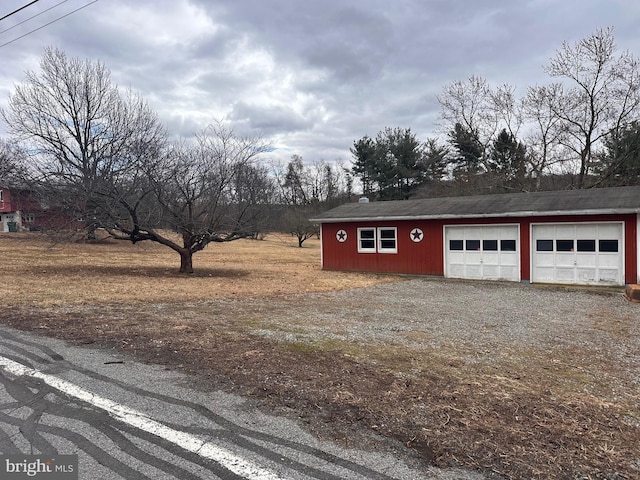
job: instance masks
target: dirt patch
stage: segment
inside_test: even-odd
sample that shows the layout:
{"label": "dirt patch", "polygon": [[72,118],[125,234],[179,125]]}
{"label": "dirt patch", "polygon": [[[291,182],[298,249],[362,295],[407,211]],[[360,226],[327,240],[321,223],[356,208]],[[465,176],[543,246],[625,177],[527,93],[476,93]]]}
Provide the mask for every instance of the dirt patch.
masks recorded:
{"label": "dirt patch", "polygon": [[[423,290],[434,318],[421,323],[414,319],[424,317],[424,305],[407,301],[401,294],[413,284],[396,277],[319,271],[317,241],[302,249],[293,248],[294,239],[279,235],[262,242],[237,242],[212,249],[194,263],[199,274],[186,278],[175,273],[178,259],[153,248],[114,244],[53,247],[27,239],[0,237],[0,251],[16,260],[3,272],[16,277],[5,293],[10,305],[2,312],[3,323],[81,343],[115,348],[134,356],[193,374],[202,388],[206,385],[256,397],[272,412],[300,418],[315,433],[354,446],[377,441],[370,431],[400,441],[431,464],[471,468],[507,478],[637,478],[640,474],[640,392],[638,386],[638,323],[640,312],[619,306],[607,295],[582,294],[580,305],[573,291],[570,305],[560,292],[551,300],[558,303],[558,317],[549,318],[542,303],[522,298],[535,287],[466,288],[460,312],[480,308],[476,302],[499,288],[502,297],[516,299],[529,310],[522,318],[536,316],[530,327],[518,316],[519,308],[486,306],[497,309],[484,318],[471,318],[472,332],[466,324],[436,323],[453,306],[442,298],[441,281],[430,291]],[[515,332],[510,323],[533,329],[546,322],[548,327]],[[572,312],[584,309],[588,313],[576,320]]]}

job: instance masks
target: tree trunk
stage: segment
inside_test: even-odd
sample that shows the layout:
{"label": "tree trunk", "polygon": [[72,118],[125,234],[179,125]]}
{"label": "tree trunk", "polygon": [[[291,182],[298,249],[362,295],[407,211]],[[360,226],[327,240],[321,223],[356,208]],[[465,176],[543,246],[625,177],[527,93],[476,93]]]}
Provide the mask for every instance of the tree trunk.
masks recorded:
{"label": "tree trunk", "polygon": [[180,273],[190,274],[194,273],[192,261],[192,252],[188,249],[183,249],[179,252],[181,258]]}

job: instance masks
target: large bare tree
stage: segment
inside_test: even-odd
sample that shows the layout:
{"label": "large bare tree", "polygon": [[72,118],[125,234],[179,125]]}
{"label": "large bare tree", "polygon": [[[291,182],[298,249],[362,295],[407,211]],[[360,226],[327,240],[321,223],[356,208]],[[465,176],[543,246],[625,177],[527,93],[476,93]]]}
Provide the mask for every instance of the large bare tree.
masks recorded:
{"label": "large bare tree", "polygon": [[[256,161],[267,149],[267,144],[260,139],[240,137],[222,123],[215,123],[197,134],[195,143],[181,143],[170,148],[159,162],[153,162],[126,204],[122,220],[108,229],[112,236],[134,242],[149,240],[165,245],[179,254],[181,259],[180,273],[193,273],[193,254],[204,249],[211,242],[226,242],[254,236],[265,214],[265,196],[269,190],[267,171],[255,165]],[[165,233],[165,229],[171,232],[178,232],[179,240]]]}
{"label": "large bare tree", "polygon": [[565,42],[545,69],[553,77],[560,78],[561,82],[550,90],[554,92],[550,105],[555,116],[560,120],[563,132],[560,138],[563,144],[572,151],[579,162],[577,188],[585,187],[585,179],[592,165],[596,147],[608,132],[620,128],[638,115],[640,104],[640,73],[638,61],[630,52],[617,53],[612,28],[598,30],[593,34],[573,44]]}
{"label": "large bare tree", "polygon": [[8,130],[29,154],[27,167],[33,183],[47,199],[47,203],[57,204],[73,217],[86,221],[91,236],[100,222],[101,206],[111,204],[117,186],[139,168],[141,158],[158,152],[164,140],[164,129],[154,113],[141,98],[129,92],[123,95],[111,81],[110,72],[103,63],[69,58],[60,50],[48,48],[40,61],[40,72],[27,71],[25,82],[17,86],[9,98],[8,107],[0,112]]}
{"label": "large bare tree", "polygon": [[7,109],[0,112],[10,132],[29,154],[27,165],[31,184],[45,196],[47,203],[62,208],[73,218],[85,222],[91,235],[100,227],[114,238],[133,242],[154,241],[179,252],[181,260],[180,272],[193,273],[192,255],[211,242],[229,241],[253,234],[259,214],[247,185],[250,176],[259,177],[261,170],[253,168],[254,160],[265,151],[266,145],[261,140],[240,138],[222,124],[215,124],[199,133],[191,144],[168,145],[163,127],[155,114],[141,98],[129,92],[123,94],[111,80],[109,70],[100,62],[69,58],[59,50],[47,48],[40,64],[40,72],[27,72],[25,82],[14,89]]}

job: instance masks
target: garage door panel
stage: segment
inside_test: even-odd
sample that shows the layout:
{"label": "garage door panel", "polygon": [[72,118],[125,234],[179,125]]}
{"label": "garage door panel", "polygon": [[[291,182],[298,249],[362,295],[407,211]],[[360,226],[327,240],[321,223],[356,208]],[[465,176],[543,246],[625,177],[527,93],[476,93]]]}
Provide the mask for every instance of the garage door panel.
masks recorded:
{"label": "garage door panel", "polygon": [[617,254],[600,254],[598,258],[600,268],[602,269],[606,268],[611,269],[617,268],[619,263],[620,256]]}
{"label": "garage door panel", "polygon": [[477,251],[473,250],[475,251],[470,251],[466,252],[465,257],[465,263],[474,265],[482,263],[482,261],[483,257],[481,252]]}
{"label": "garage door panel", "polygon": [[576,234],[574,225],[569,226],[565,226],[559,225],[556,229],[556,233],[555,238],[558,239],[574,239]]}
{"label": "garage door panel", "polygon": [[610,283],[616,283],[618,280],[619,270],[615,269],[599,268],[599,282]]}
{"label": "garage door panel", "polygon": [[577,268],[576,270],[578,283],[589,283],[597,281],[596,274],[596,270],[592,268]]}
{"label": "garage door panel", "polygon": [[549,267],[553,268],[555,264],[555,258],[554,254],[546,253],[537,253],[535,257],[535,261],[536,265],[540,268]]}
{"label": "garage door panel", "polygon": [[500,277],[501,270],[499,266],[495,265],[485,265],[483,268],[482,272],[482,276],[485,278],[490,279],[499,279]]}
{"label": "garage door panel", "polygon": [[498,278],[507,279],[519,278],[519,267],[517,266],[506,266],[502,265],[501,267],[500,265],[500,272],[498,276]]}
{"label": "garage door panel", "polygon": [[574,268],[575,264],[575,255],[572,253],[557,253],[555,257],[555,264],[559,267],[563,268],[564,267]]}
{"label": "garage door panel", "polygon": [[582,267],[597,267],[597,262],[598,256],[594,254],[585,254],[577,253],[575,256],[577,265],[579,265]]}
{"label": "garage door panel", "polygon": [[519,254],[515,252],[507,251],[509,252],[500,252],[500,261],[501,265],[506,265],[513,266],[517,267],[519,264]]}
{"label": "garage door panel", "polygon": [[465,273],[465,268],[463,264],[453,264],[449,266],[449,276],[456,278],[463,278]]}
{"label": "garage door panel", "polygon": [[536,281],[546,283],[553,283],[555,276],[555,267],[550,266],[548,267],[541,267],[537,268],[536,275]]}
{"label": "garage door panel", "polygon": [[483,278],[483,271],[480,265],[471,265],[467,264],[466,266],[464,278],[476,279],[480,279]]}
{"label": "garage door panel", "polygon": [[537,237],[540,238],[554,238],[555,236],[555,227],[553,226],[536,225],[535,228],[536,232],[538,233]]}
{"label": "garage door panel", "polygon": [[484,263],[490,265],[497,265],[502,262],[501,261],[501,257],[498,253],[494,253],[493,251],[489,252],[483,252],[482,257],[483,264]]}
{"label": "garage door panel", "polygon": [[621,233],[621,226],[613,224],[606,225],[608,224],[601,224],[598,229],[598,238],[603,239],[608,238],[615,239],[619,238]]}
{"label": "garage door panel", "polygon": [[583,238],[596,238],[599,229],[597,225],[590,224],[588,225],[576,225],[576,236],[578,239]]}
{"label": "garage door panel", "polygon": [[458,251],[449,251],[449,255],[450,263],[455,264],[464,264],[464,252]]}
{"label": "garage door panel", "polygon": [[574,283],[576,273],[574,268],[556,267],[556,278],[558,282],[563,283]]}

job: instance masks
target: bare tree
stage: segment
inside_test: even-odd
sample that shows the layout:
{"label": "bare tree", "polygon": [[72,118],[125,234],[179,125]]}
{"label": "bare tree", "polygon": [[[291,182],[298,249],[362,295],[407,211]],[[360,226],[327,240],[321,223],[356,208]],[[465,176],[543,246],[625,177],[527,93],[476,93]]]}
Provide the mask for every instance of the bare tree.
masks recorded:
{"label": "bare tree", "polygon": [[[509,91],[508,87],[501,88],[498,95],[492,91],[488,83],[484,78],[473,75],[466,81],[455,81],[445,86],[441,94],[437,98],[441,106],[441,117],[445,121],[447,133],[452,132],[457,124],[463,129],[474,134],[482,147],[481,164],[486,160],[486,150],[497,132],[502,118],[509,113],[500,109],[506,109],[510,101],[508,97]],[[501,103],[496,105],[496,99]]]}
{"label": "bare tree", "polygon": [[551,100],[552,111],[560,121],[563,129],[562,143],[577,155],[579,161],[578,188],[583,188],[592,163],[595,150],[605,135],[610,131],[620,128],[636,116],[640,105],[640,73],[637,60],[628,52],[617,54],[612,28],[602,29],[572,45],[565,42],[545,69],[551,76],[565,80],[551,90],[555,93]]}
{"label": "bare tree", "polygon": [[[261,140],[240,138],[222,124],[213,125],[198,134],[195,144],[166,145],[165,131],[156,116],[142,99],[131,93],[123,94],[111,83],[109,70],[101,63],[68,58],[60,51],[49,48],[41,59],[41,73],[28,72],[25,83],[17,86],[6,110],[1,113],[11,132],[31,155],[27,166],[33,183],[50,203],[55,203],[73,218],[84,221],[91,233],[102,227],[114,238],[134,242],[153,241],[169,247],[181,256],[180,272],[193,273],[192,255],[212,242],[230,241],[253,234],[258,213],[242,179],[266,146]],[[177,241],[171,231],[179,233]]]}
{"label": "bare tree", "polygon": [[550,86],[539,86],[529,87],[527,94],[522,100],[522,107],[524,116],[530,127],[529,133],[526,139],[528,150],[527,160],[529,165],[529,175],[535,179],[535,189],[540,190],[542,176],[551,173],[554,166],[558,163],[563,163],[565,159],[561,156],[559,147],[563,133],[560,119],[554,114],[553,99],[557,97],[556,91],[557,85]]}
{"label": "bare tree", "polygon": [[[263,215],[263,210],[255,207],[261,202],[258,196],[250,197],[240,177],[247,174],[261,154],[266,151],[267,145],[260,139],[240,137],[220,122],[206,128],[197,134],[195,144],[182,143],[169,149],[161,160],[151,162],[130,195],[122,196],[120,202],[123,208],[120,220],[105,227],[114,238],[135,242],[147,240],[157,242],[170,248],[181,256],[180,273],[193,273],[193,255],[213,242],[226,242],[254,236]],[[164,231],[178,232],[179,241]],[[266,170],[253,169],[253,174],[266,174]]]}
{"label": "bare tree", "polygon": [[16,145],[0,139],[0,186],[6,186],[22,185],[24,177],[22,170],[25,154]]}
{"label": "bare tree", "polygon": [[138,169],[139,155],[148,156],[150,151],[157,151],[164,140],[164,129],[153,112],[141,98],[129,92],[123,96],[111,82],[109,70],[101,63],[68,58],[62,51],[50,48],[45,51],[40,63],[40,73],[26,72],[26,82],[15,87],[15,92],[9,97],[8,108],[0,112],[11,134],[30,153],[28,168],[33,185],[37,185],[49,203],[57,203],[74,218],[86,220],[91,235],[98,224],[91,220],[99,216],[102,205],[110,202],[114,194],[114,185]]}

